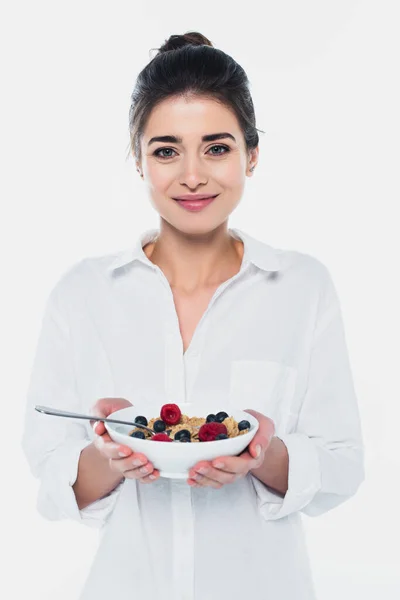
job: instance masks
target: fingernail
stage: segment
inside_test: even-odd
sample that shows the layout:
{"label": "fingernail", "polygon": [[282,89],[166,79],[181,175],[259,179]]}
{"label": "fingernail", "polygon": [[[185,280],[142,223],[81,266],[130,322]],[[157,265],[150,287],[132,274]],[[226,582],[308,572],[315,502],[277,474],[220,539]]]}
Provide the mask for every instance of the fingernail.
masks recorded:
{"label": "fingernail", "polygon": [[140,472],[144,474],[148,472],[148,471],[147,467],[143,466],[145,467],[140,468]]}
{"label": "fingernail", "polygon": [[150,474],[149,477],[151,479],[156,479],[156,476],[152,474]]}
{"label": "fingernail", "polygon": [[224,468],[224,464],[219,462],[215,464],[214,463],[214,467],[218,469],[220,469]]}
{"label": "fingernail", "polygon": [[139,466],[143,464],[143,461],[140,459],[134,459],[132,462],[133,465],[135,466]]}
{"label": "fingernail", "polygon": [[118,452],[119,456],[123,458],[128,456],[128,454],[123,452],[119,452],[119,454]]}
{"label": "fingernail", "polygon": [[257,445],[255,449],[256,453],[256,458],[260,458],[259,457],[261,453],[261,446],[259,445]]}

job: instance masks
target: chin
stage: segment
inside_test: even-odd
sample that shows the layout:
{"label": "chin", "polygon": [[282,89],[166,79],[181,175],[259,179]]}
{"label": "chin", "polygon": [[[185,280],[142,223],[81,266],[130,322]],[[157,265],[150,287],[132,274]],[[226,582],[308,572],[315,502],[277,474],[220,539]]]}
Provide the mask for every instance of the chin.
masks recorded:
{"label": "chin", "polygon": [[190,214],[188,217],[179,219],[173,219],[169,216],[160,214],[161,218],[167,222],[171,227],[180,232],[189,235],[204,235],[212,232],[222,226],[223,226],[230,216],[228,215],[221,219],[202,218],[192,219]]}

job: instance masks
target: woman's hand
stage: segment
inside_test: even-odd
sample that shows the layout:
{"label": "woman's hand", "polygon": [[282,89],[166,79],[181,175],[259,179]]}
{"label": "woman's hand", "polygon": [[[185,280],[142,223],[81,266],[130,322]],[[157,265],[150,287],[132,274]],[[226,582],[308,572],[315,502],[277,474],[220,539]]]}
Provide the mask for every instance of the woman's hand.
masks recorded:
{"label": "woman's hand", "polygon": [[112,470],[124,477],[130,479],[136,479],[141,483],[151,483],[159,478],[159,473],[148,460],[146,456],[141,453],[134,452],[127,446],[114,443],[110,437],[103,422],[95,421],[96,417],[105,418],[116,411],[133,405],[128,400],[121,398],[102,398],[97,401],[91,409],[90,414],[94,416],[94,420],[90,422],[96,435],[94,443],[95,446],[103,456],[109,460],[109,465]]}
{"label": "woman's hand", "polygon": [[261,413],[250,409],[245,410],[259,421],[259,428],[253,439],[243,453],[238,456],[222,456],[210,461],[199,461],[189,472],[188,484],[194,487],[212,487],[218,489],[227,484],[232,483],[239,478],[246,476],[248,472],[252,469],[258,468],[263,462],[266,451],[275,432],[275,426],[273,421]]}

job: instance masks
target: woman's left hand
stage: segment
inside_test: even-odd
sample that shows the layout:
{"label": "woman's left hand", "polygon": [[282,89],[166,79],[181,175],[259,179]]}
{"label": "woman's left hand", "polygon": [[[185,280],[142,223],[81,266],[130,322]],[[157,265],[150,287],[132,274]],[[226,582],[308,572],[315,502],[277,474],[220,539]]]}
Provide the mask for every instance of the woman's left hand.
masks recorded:
{"label": "woman's left hand", "polygon": [[[212,487],[218,489],[227,484],[232,483],[239,478],[246,476],[248,472],[252,469],[258,468],[263,462],[265,457],[265,453],[275,433],[275,426],[273,421],[261,413],[250,409],[245,410],[259,420],[259,429],[251,442],[244,452],[238,456],[222,456],[210,461],[200,461],[190,469],[189,474],[188,484],[194,487]],[[259,445],[260,451],[259,456],[256,452]]]}

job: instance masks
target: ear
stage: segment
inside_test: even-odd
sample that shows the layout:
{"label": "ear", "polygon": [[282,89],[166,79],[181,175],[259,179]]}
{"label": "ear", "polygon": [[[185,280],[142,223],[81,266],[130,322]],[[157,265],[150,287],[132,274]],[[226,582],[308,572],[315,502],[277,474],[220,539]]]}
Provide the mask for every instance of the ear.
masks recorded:
{"label": "ear", "polygon": [[257,146],[257,147],[249,151],[248,158],[247,175],[250,176],[254,173],[254,170],[258,162],[259,150],[259,146]]}
{"label": "ear", "polygon": [[136,167],[136,169],[138,173],[139,173],[142,178],[143,176],[143,175],[140,161],[135,160],[137,161],[135,161]]}

